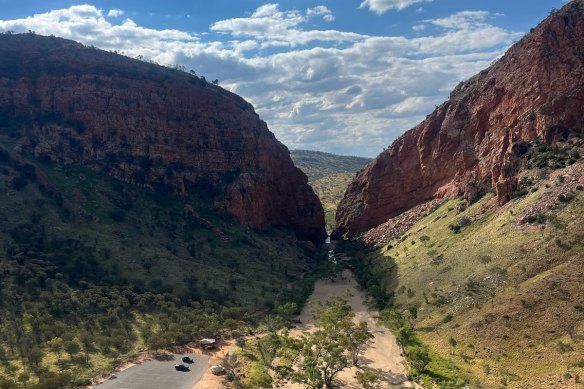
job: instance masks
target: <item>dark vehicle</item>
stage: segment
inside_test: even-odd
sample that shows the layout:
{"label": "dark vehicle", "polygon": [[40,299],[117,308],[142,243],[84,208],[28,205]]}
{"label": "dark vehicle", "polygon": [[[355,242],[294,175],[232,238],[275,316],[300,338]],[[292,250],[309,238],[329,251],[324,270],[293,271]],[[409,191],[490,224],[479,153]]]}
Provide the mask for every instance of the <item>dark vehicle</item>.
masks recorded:
{"label": "dark vehicle", "polygon": [[187,356],[184,356],[182,359],[183,362],[191,364],[194,363],[194,360],[191,358]]}
{"label": "dark vehicle", "polygon": [[188,366],[181,364],[174,366],[177,371],[190,371],[190,368]]}

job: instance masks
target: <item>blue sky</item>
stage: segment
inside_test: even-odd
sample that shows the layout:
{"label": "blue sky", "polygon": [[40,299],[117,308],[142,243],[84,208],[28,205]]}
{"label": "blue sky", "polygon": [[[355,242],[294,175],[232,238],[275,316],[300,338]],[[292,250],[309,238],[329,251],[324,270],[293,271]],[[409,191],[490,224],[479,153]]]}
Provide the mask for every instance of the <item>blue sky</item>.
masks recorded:
{"label": "blue sky", "polygon": [[448,96],[449,91],[458,83],[486,67],[531,28],[547,16],[550,10],[565,5],[565,0],[465,0],[284,0],[271,2],[250,0],[162,1],[111,0],[107,1],[58,1],[0,0],[0,30],[23,32],[30,30],[46,35],[52,34],[164,64],[179,64],[211,79],[220,79],[220,85],[248,99],[278,138],[290,148],[312,149],[351,155],[375,156],[398,136],[419,122]]}

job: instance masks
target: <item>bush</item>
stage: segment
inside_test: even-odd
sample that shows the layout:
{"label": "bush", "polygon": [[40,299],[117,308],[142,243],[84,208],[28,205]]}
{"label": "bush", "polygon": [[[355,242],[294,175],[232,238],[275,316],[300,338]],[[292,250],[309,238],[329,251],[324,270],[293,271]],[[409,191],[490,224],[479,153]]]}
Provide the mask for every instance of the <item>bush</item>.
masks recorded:
{"label": "bush", "polygon": [[407,353],[408,359],[412,367],[413,367],[419,372],[423,372],[427,366],[430,361],[430,359],[427,347],[425,346],[416,345],[408,347]]}
{"label": "bush", "polygon": [[546,218],[545,214],[540,213],[536,213],[538,214],[535,214],[527,216],[526,221],[528,223],[533,224],[537,223],[538,224],[545,224],[547,218]]}
{"label": "bush", "polygon": [[472,224],[472,223],[471,219],[465,216],[459,220],[458,225],[462,228],[466,227]]}
{"label": "bush", "polygon": [[466,227],[472,224],[472,223],[471,219],[465,216],[461,217],[456,224],[451,224],[448,226],[451,231],[456,234],[460,233],[462,228]]}
{"label": "bush", "polygon": [[569,202],[575,198],[575,194],[572,192],[568,192],[564,194],[560,194],[558,197],[558,201],[565,203],[567,203]]}

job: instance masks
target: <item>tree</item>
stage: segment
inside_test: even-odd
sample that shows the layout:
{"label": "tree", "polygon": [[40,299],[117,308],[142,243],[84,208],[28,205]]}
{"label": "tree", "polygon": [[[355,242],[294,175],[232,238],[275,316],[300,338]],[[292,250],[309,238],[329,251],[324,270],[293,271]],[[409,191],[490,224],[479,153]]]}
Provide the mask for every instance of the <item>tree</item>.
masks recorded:
{"label": "tree", "polygon": [[412,335],[411,330],[407,327],[403,327],[399,328],[396,334],[396,341],[399,346],[401,349],[402,353],[404,353],[406,347],[409,343],[411,339]]}
{"label": "tree", "polygon": [[456,347],[458,343],[453,337],[450,337],[448,340],[449,345],[452,347],[452,351],[451,354],[454,354],[454,350]]}
{"label": "tree", "polygon": [[80,352],[80,347],[78,343],[74,341],[68,341],[64,343],[64,347],[65,351],[69,354],[72,359],[76,354]]}
{"label": "tree", "polygon": [[251,365],[249,376],[246,383],[248,387],[255,388],[272,388],[272,379],[269,374],[267,369],[259,363],[255,362]]}
{"label": "tree", "polygon": [[257,341],[257,347],[260,355],[260,359],[262,363],[268,370],[271,369],[273,361],[276,356],[281,344],[280,340],[278,336],[273,334],[270,334],[262,338]]}
{"label": "tree", "polygon": [[298,309],[298,307],[296,303],[290,302],[288,302],[279,306],[278,306],[276,310],[281,317],[285,320],[289,322],[290,321],[296,316]]}
{"label": "tree", "polygon": [[264,319],[265,324],[267,329],[270,333],[276,335],[279,330],[283,328],[286,324],[284,320],[281,316],[277,315],[266,315]]}
{"label": "tree", "polygon": [[305,344],[302,352],[303,362],[302,369],[299,371],[293,374],[293,380],[306,385],[312,389],[320,389],[325,384],[322,376],[321,369],[318,362],[318,354],[313,350],[309,341],[305,339]]}
{"label": "tree", "polygon": [[427,348],[423,346],[413,345],[408,348],[408,358],[410,363],[418,372],[422,372],[426,367],[430,361],[430,360]]}
{"label": "tree", "polygon": [[60,362],[62,351],[63,351],[64,343],[63,339],[59,337],[56,337],[47,342],[49,350],[57,355],[57,359],[59,363]]}
{"label": "tree", "polygon": [[376,389],[380,387],[380,382],[382,378],[380,374],[375,371],[371,370],[362,370],[364,371],[359,371],[355,374],[355,378],[360,385],[365,389]]}
{"label": "tree", "polygon": [[319,370],[325,387],[329,389],[333,387],[333,381],[340,372],[349,366],[349,361],[346,355],[346,348],[344,342],[334,333],[324,330],[318,330],[309,339],[303,350],[305,361],[307,360]]}
{"label": "tree", "polygon": [[242,336],[236,338],[235,342],[237,347],[244,349],[246,344],[246,338]]}
{"label": "tree", "polygon": [[315,314],[315,318],[319,326],[328,331],[340,334],[346,333],[353,323],[352,320],[355,315],[350,306],[348,305],[346,300],[338,298],[332,298],[320,304],[321,309],[319,313]]}
{"label": "tree", "polygon": [[355,325],[352,320],[355,315],[346,300],[335,298],[320,304],[323,309],[315,316],[319,329],[305,339],[302,351],[302,358],[303,370],[295,374],[295,380],[305,384],[312,388],[321,388],[324,384],[325,388],[332,388],[334,380],[339,373],[350,365],[348,354],[353,361],[353,354],[358,361],[358,354],[363,348],[363,343],[371,339],[365,323]]}
{"label": "tree", "polygon": [[82,331],[79,336],[84,354],[85,356],[85,361],[88,366],[89,364],[89,356],[90,352],[92,349],[92,343],[93,339],[90,333],[86,331]]}
{"label": "tree", "polygon": [[348,331],[348,347],[351,357],[351,361],[354,366],[358,366],[359,356],[367,347],[371,341],[374,337],[371,332],[369,332],[367,323],[363,321],[357,325],[353,325]]}
{"label": "tree", "polygon": [[238,357],[236,353],[227,353],[224,357],[222,361],[222,365],[226,372],[226,379],[234,384],[235,388],[241,388],[241,371],[240,373],[241,366],[241,362]]}

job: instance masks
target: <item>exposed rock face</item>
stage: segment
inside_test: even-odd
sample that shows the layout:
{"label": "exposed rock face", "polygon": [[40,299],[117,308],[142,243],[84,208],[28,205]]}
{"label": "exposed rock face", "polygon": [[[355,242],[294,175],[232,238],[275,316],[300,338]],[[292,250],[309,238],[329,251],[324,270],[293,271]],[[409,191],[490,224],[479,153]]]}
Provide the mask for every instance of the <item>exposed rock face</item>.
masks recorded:
{"label": "exposed rock face", "polygon": [[419,204],[431,199],[463,195],[470,198],[482,189],[493,188],[501,204],[506,202],[515,188],[522,155],[529,149],[527,143],[538,137],[548,145],[559,138],[582,132],[584,125],[584,0],[575,0],[543,21],[540,25],[507,51],[503,58],[487,69],[456,87],[449,99],[418,125],[399,138],[364,170],[359,173],[349,187],[336,215],[336,234],[358,235]]}
{"label": "exposed rock face", "polygon": [[256,228],[263,228],[270,225],[294,229],[300,236],[321,242],[325,236],[323,209],[303,173],[293,165],[286,147],[277,141],[249,104],[241,98],[193,75],[87,47],[67,40],[26,34],[0,36],[0,129],[16,139],[21,149],[58,162],[78,164],[106,172],[116,178],[148,188],[181,195],[196,191],[208,194],[217,207],[226,210],[244,224]]}

